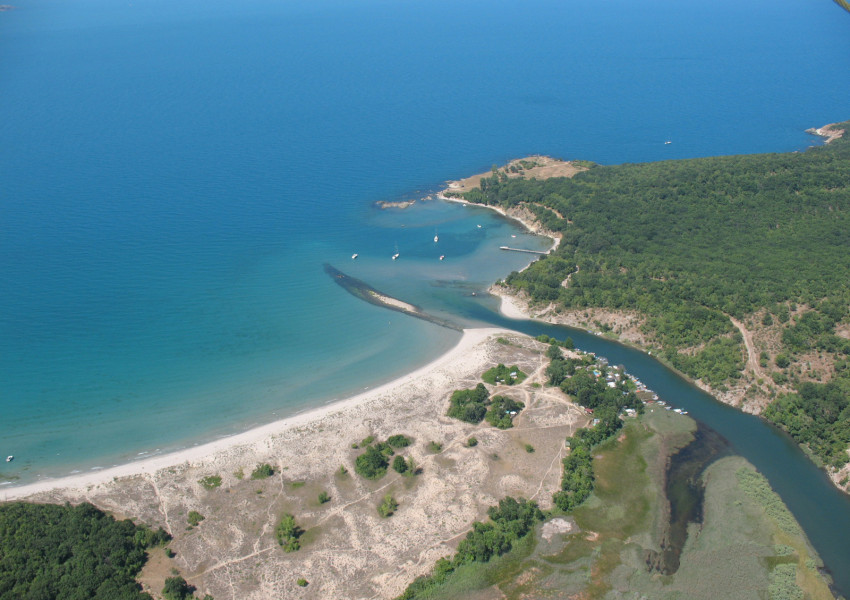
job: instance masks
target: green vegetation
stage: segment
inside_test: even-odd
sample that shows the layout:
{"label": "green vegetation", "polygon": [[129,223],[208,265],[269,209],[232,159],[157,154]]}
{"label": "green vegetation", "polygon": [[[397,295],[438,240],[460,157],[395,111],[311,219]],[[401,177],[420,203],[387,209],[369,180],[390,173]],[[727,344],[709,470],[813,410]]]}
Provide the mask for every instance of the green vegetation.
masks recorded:
{"label": "green vegetation", "polygon": [[135,578],[146,562],[146,549],[166,543],[171,537],[161,529],[154,531],[126,520],[118,521],[88,503],[72,506],[43,505],[16,502],[0,504],[0,599],[37,598],[68,600],[80,598],[103,600],[150,600],[150,596],[142,591]]}
{"label": "green vegetation", "polygon": [[444,447],[441,443],[434,441],[430,441],[427,446],[428,451],[435,454],[440,453]]}
{"label": "green vegetation", "polygon": [[806,446],[823,462],[837,468],[848,462],[847,448],[850,443],[850,370],[846,368],[837,372],[835,380],[825,384],[806,382],[799,384],[797,393],[782,395],[765,410],[763,415],[784,428],[797,442]]}
{"label": "green vegetation", "polygon": [[450,407],[447,414],[450,417],[458,419],[462,421],[474,424],[480,423],[485,417],[487,410],[487,403],[489,399],[489,393],[484,385],[480,383],[474,389],[456,390],[452,395],[450,399]]}
{"label": "green vegetation", "polygon": [[478,442],[477,438],[473,437],[469,437],[467,441],[467,446],[471,448],[477,446]]}
{"label": "green vegetation", "polygon": [[[764,310],[759,320],[764,327],[781,325],[783,349],[775,364],[786,369],[807,352],[829,352],[837,359],[847,359],[850,343],[835,334],[835,323],[847,323],[850,301],[850,137],[846,135],[826,145],[798,153],[733,156],[595,167],[570,179],[511,179],[497,173],[482,180],[480,189],[465,194],[466,200],[506,208],[523,205],[534,212],[546,228],[563,234],[558,250],[505,279],[509,286],[526,292],[533,300],[579,310],[590,307],[635,311],[646,317],[643,331],[652,345],[662,347],[661,356],[679,370],[718,389],[739,378],[744,365],[743,341],[727,315],[742,319]],[[791,382],[800,394],[776,401],[780,405],[767,414],[828,464],[846,463],[847,434],[832,427],[839,414],[822,415],[823,403],[803,398],[799,378],[785,372],[774,377],[777,383]],[[788,310],[807,309],[792,319]],[[850,130],[850,122],[836,125],[841,129]]]}
{"label": "green vegetation", "polygon": [[412,439],[401,434],[397,434],[392,436],[388,438],[386,443],[390,446],[394,448],[401,448],[410,446],[412,443]]}
{"label": "green vegetation", "polygon": [[386,494],[383,499],[382,503],[377,507],[378,514],[382,517],[386,518],[393,515],[398,508],[399,504],[398,503],[391,494]]}
{"label": "green vegetation", "polygon": [[332,497],[325,491],[321,491],[318,496],[318,500],[319,504],[324,504],[330,501]]}
{"label": "green vegetation", "polygon": [[188,600],[194,598],[195,587],[188,584],[183,577],[175,576],[166,579],[162,594],[165,600]]}
{"label": "green vegetation", "polygon": [[524,403],[499,395],[492,398],[489,407],[485,416],[485,420],[492,425],[500,429],[507,429],[512,427],[513,423],[513,417],[525,407]]}
{"label": "green vegetation", "polygon": [[357,457],[355,461],[355,471],[364,478],[373,480],[382,478],[386,473],[389,463],[388,457],[393,454],[392,449],[387,446],[385,451],[371,445],[366,447],[365,452]]}
{"label": "green vegetation", "polygon": [[518,366],[507,367],[503,364],[499,363],[497,366],[490,369],[483,373],[481,377],[483,381],[492,385],[499,383],[503,383],[506,385],[513,385],[521,382],[528,376],[520,370]]}
{"label": "green vegetation", "polygon": [[234,472],[234,477],[239,480],[242,480],[244,477],[244,470],[241,468]]}
{"label": "green vegetation", "polygon": [[277,541],[286,553],[300,550],[300,537],[304,534],[304,530],[297,525],[293,515],[286,513],[282,518],[275,531]]}
{"label": "green vegetation", "polygon": [[487,511],[491,521],[485,523],[475,522],[471,530],[459,545],[456,554],[451,559],[443,558],[437,561],[434,571],[431,575],[417,578],[397,600],[411,600],[431,597],[431,593],[452,578],[453,574],[466,565],[473,563],[485,563],[510,551],[516,543],[527,535],[538,522],[542,521],[544,517],[536,503],[527,501],[523,498],[517,500],[508,496]]}
{"label": "green vegetation", "polygon": [[408,469],[407,461],[400,455],[395,455],[392,465],[393,470],[403,475]]}
{"label": "green vegetation", "polygon": [[194,527],[198,526],[200,522],[206,518],[202,514],[193,510],[188,513],[187,520],[190,526]]}
{"label": "green vegetation", "polygon": [[373,435],[369,435],[361,441],[359,445],[363,447],[367,446],[372,443],[375,439]]}
{"label": "green vegetation", "polygon": [[263,463],[265,464],[258,465],[251,474],[250,478],[253,480],[260,480],[265,479],[272,476],[275,472],[271,465],[267,463]]}
{"label": "green vegetation", "polygon": [[[592,410],[597,424],[590,429],[582,429],[566,441],[571,453],[563,460],[563,472],[560,491],[553,496],[554,503],[563,511],[569,512],[584,502],[594,489],[594,481],[592,462],[592,448],[614,435],[624,425],[618,416],[623,408],[633,408],[639,413],[643,413],[643,405],[624,380],[610,387],[604,381],[606,367],[600,367],[598,379],[589,371],[589,367],[577,368],[575,359],[553,358],[547,370],[550,384],[559,385],[562,390],[572,396],[585,407]],[[565,375],[571,371],[572,375]]]}
{"label": "green vegetation", "polygon": [[[508,599],[574,597],[588,600],[620,597],[713,600],[720,598],[768,598],[768,588],[790,568],[776,570],[777,565],[790,564],[796,567],[797,583],[807,599],[824,600],[833,598],[817,569],[821,562],[811,552],[804,537],[787,535],[739,486],[738,470],[754,468],[739,457],[724,457],[710,466],[703,479],[706,487],[702,527],[684,546],[678,571],[666,576],[647,569],[647,553],[661,546],[659,523],[664,495],[664,459],[690,440],[695,426],[691,420],[657,409],[624,424],[622,440],[617,436],[594,447],[593,473],[596,486],[590,497],[567,518],[555,511],[553,521],[574,521],[578,529],[548,538],[539,530],[514,542],[510,551],[487,562],[468,562],[457,567],[451,558],[441,560],[429,577],[416,580],[401,598],[437,600],[498,597]],[[778,582],[771,589],[780,590]]]}
{"label": "green vegetation", "polygon": [[207,490],[211,490],[220,486],[222,482],[221,476],[217,475],[211,475],[203,478],[199,480],[199,484]]}
{"label": "green vegetation", "polygon": [[299,578],[296,583],[300,587],[307,587],[308,583],[308,581],[307,580],[303,578]]}
{"label": "green vegetation", "polygon": [[529,443],[524,443],[524,448],[527,453],[534,453],[535,449],[533,445]]}

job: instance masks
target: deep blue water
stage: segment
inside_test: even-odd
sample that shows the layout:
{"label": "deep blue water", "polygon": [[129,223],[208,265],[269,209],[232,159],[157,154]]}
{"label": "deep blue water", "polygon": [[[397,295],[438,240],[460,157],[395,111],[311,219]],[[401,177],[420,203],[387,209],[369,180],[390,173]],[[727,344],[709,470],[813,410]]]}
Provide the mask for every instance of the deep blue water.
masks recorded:
{"label": "deep blue water", "polygon": [[23,0],[0,18],[0,453],[18,457],[2,471],[25,480],[113,463],[223,435],[374,386],[433,358],[457,341],[454,333],[361,303],[332,283],[321,269],[326,261],[406,300],[465,319],[484,308],[479,290],[528,262],[525,256],[497,251],[504,244],[545,247],[545,243],[488,211],[431,201],[403,211],[380,211],[374,201],[424,197],[445,182],[531,152],[614,163],[739,153],[801,150],[815,141],[803,130],[850,117],[850,17],[830,1],[796,0],[696,3],[667,0],[642,5],[616,0],[601,3],[476,1],[356,2]]}

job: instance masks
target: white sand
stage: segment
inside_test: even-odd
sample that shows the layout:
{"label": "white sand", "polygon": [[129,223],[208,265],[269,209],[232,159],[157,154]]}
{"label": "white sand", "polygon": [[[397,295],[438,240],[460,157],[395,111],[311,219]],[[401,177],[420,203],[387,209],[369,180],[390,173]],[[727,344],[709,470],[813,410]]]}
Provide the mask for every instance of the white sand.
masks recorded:
{"label": "white sand", "polygon": [[331,415],[335,416],[391,392],[399,390],[413,381],[448,365],[464,362],[473,348],[489,336],[504,331],[494,328],[464,329],[463,335],[456,346],[430,363],[395,380],[347,399],[246,431],[240,434],[164,455],[93,472],[46,480],[20,486],[3,488],[2,493],[3,500],[13,500],[25,498],[44,492],[59,490],[82,490],[120,478],[144,474],[153,474],[163,469],[183,464],[204,463],[214,463],[217,455],[226,454],[238,447],[262,447],[267,445],[269,438],[304,425],[320,425]]}

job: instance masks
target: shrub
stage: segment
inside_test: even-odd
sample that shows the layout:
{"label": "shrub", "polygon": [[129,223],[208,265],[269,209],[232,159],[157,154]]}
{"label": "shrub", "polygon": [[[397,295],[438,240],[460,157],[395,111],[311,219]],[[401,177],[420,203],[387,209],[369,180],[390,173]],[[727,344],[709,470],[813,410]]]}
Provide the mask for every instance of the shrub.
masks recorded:
{"label": "shrub", "polygon": [[390,446],[394,448],[401,448],[409,446],[412,442],[412,440],[404,435],[400,434],[392,436],[388,438],[386,443]]}
{"label": "shrub", "polygon": [[441,443],[434,441],[430,441],[427,447],[428,451],[429,451],[436,454],[442,451],[443,446]]}
{"label": "shrub", "polygon": [[355,464],[355,471],[360,475],[365,478],[374,480],[379,479],[385,475],[389,462],[384,453],[372,446],[368,446],[365,452],[357,457]]}
{"label": "shrub", "polygon": [[382,503],[378,506],[377,510],[380,516],[385,518],[390,516],[394,514],[398,507],[398,502],[393,498],[391,494],[386,494],[383,499]]}
{"label": "shrub", "polygon": [[192,527],[198,526],[201,521],[205,519],[203,515],[198,512],[193,510],[188,513],[187,521]]}
{"label": "shrub", "polygon": [[525,449],[527,453],[534,453],[535,451],[535,449],[531,444],[527,443],[524,446]]}
{"label": "shrub", "polygon": [[269,477],[274,474],[274,469],[267,463],[263,463],[265,464],[258,465],[254,470],[251,475],[251,480],[261,480]]}
{"label": "shrub", "polygon": [[477,438],[473,437],[470,437],[467,441],[467,446],[471,448],[477,446],[478,442]]}
{"label": "shrub", "polygon": [[372,443],[375,439],[373,435],[369,435],[360,442],[360,446],[364,446],[363,447],[367,446]]}
{"label": "shrub", "polygon": [[301,587],[305,587],[308,585],[308,581],[307,580],[303,578],[299,578],[296,583],[297,583],[297,585]]}
{"label": "shrub", "polygon": [[300,545],[299,538],[303,535],[304,531],[296,523],[293,515],[286,513],[282,518],[276,529],[276,537],[278,542],[285,552],[292,552],[300,549]]}
{"label": "shrub", "polygon": [[323,491],[319,493],[318,497],[318,501],[321,505],[322,504],[329,502],[331,498],[327,492]]}
{"label": "shrub", "polygon": [[222,478],[217,475],[210,475],[199,480],[199,484],[207,490],[211,490],[220,486],[222,482]]}
{"label": "shrub", "polygon": [[447,415],[465,422],[476,424],[481,422],[486,413],[486,406],[489,401],[489,394],[485,386],[479,383],[474,389],[456,390],[452,395],[450,399],[450,405]]}
{"label": "shrub", "polygon": [[238,480],[242,480],[244,477],[244,470],[241,468],[234,472],[234,478],[235,476]]}
{"label": "shrub", "polygon": [[507,367],[501,363],[482,374],[482,378],[485,382],[493,385],[499,382],[503,382],[507,385],[513,385],[521,382],[528,376],[520,370],[518,366]]}
{"label": "shrub", "polygon": [[393,461],[392,466],[393,470],[401,474],[403,474],[407,471],[408,467],[407,463],[404,458],[400,455],[396,455]]}
{"label": "shrub", "polygon": [[165,585],[162,591],[162,595],[167,600],[187,600],[193,598],[193,594],[196,588],[188,584],[183,577],[178,576],[165,579]]}
{"label": "shrub", "polygon": [[524,403],[515,401],[509,398],[502,396],[494,396],[485,417],[488,423],[500,429],[506,429],[512,427],[512,420],[514,415],[509,413],[517,413],[524,408]]}

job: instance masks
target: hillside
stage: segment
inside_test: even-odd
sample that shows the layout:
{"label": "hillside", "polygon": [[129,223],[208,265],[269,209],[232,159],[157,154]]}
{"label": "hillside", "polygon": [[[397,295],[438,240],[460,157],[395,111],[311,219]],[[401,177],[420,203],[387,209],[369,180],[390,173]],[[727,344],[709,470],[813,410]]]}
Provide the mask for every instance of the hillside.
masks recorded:
{"label": "hillside", "polygon": [[510,178],[498,169],[462,197],[470,201],[533,214],[544,227],[563,238],[556,252],[506,279],[505,285],[554,319],[579,324],[616,335],[630,322],[644,346],[727,401],[777,422],[809,449],[815,459],[830,466],[838,483],[847,488],[846,474],[835,474],[847,463],[850,440],[850,318],[850,140],[838,134],[850,126],[850,121],[817,130],[831,142],[802,152],[718,157],[593,167],[570,178]]}

